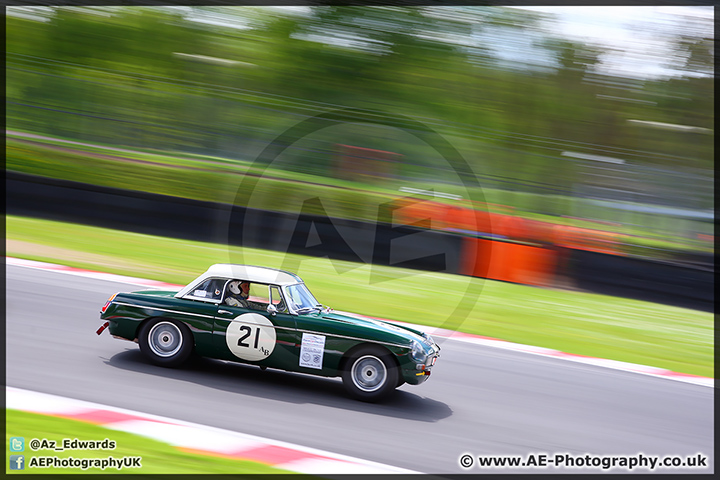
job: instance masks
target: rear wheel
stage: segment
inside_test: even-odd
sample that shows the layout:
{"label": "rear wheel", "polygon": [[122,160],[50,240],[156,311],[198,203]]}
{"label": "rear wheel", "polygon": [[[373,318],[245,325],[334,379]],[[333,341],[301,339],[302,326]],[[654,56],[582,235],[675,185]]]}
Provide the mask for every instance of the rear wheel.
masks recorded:
{"label": "rear wheel", "polygon": [[342,373],[342,377],[345,388],[351,396],[359,400],[370,402],[375,402],[389,395],[397,387],[399,380],[399,373],[395,363],[386,350],[375,346],[367,346],[359,349],[350,356]]}
{"label": "rear wheel", "polygon": [[166,319],[157,319],[147,323],[141,328],[138,338],[141,352],[154,364],[167,367],[178,367],[187,361],[193,350],[193,338],[191,333],[185,325],[177,321]]}

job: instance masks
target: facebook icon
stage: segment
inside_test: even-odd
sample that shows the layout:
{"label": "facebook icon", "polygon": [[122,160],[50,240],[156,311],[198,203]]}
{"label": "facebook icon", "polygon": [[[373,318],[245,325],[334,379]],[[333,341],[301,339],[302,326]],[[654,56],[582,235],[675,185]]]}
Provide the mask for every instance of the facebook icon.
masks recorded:
{"label": "facebook icon", "polygon": [[9,460],[10,462],[10,469],[13,470],[23,470],[24,468],[24,455],[11,455]]}

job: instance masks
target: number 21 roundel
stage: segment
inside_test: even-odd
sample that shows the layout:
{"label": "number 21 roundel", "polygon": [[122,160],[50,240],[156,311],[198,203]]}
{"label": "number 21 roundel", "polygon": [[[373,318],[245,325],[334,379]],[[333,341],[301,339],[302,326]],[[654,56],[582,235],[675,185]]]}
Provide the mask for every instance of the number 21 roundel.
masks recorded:
{"label": "number 21 roundel", "polygon": [[226,342],[228,347],[233,354],[241,359],[249,361],[258,361],[267,358],[273,352],[276,342],[276,333],[271,321],[265,317],[261,315],[253,313],[247,313],[237,317],[231,321],[227,328],[226,335]]}

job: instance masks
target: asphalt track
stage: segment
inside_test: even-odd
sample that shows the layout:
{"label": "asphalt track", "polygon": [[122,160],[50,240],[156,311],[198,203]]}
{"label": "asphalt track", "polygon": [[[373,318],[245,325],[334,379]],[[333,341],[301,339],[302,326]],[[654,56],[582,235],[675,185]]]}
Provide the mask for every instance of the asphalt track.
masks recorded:
{"label": "asphalt track", "polygon": [[[110,405],[285,441],[432,474],[467,473],[556,473],[556,468],[464,469],[459,464],[460,455],[510,455],[547,454],[643,456],[708,456],[708,469],[660,469],[656,473],[714,473],[714,388],[449,340],[442,342],[442,354],[429,381],[420,386],[402,386],[394,397],[383,404],[367,404],[348,399],[338,379],[327,379],[205,359],[183,370],[169,370],[146,363],[136,344],[94,334],[99,325],[99,309],[113,292],[139,289],[125,284],[7,265],[6,270],[6,383],[10,386]],[[566,470],[577,473],[601,473],[600,468]]]}

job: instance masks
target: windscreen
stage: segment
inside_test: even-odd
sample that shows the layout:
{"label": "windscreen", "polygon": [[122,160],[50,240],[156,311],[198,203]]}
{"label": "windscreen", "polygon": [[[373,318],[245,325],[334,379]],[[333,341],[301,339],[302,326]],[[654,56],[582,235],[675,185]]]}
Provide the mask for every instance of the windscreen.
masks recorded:
{"label": "windscreen", "polygon": [[292,302],[291,306],[297,311],[305,309],[312,309],[319,308],[319,303],[304,284],[297,284],[286,287],[285,290],[290,302]]}

